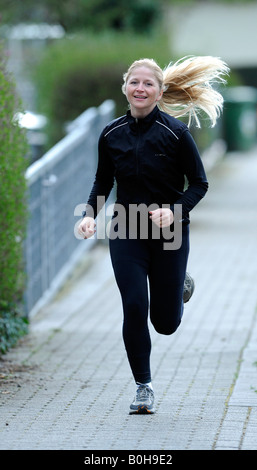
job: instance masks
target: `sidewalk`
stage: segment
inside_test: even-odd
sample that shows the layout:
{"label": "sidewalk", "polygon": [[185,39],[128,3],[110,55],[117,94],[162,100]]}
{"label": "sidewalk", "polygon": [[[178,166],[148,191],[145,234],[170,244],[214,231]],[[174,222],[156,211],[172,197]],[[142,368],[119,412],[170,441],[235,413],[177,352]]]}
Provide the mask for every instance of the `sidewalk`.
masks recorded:
{"label": "sidewalk", "polygon": [[129,416],[128,410],[135,391],[121,336],[122,311],[119,293],[114,281],[107,246],[98,246],[93,249],[55,300],[31,320],[30,334],[24,339],[0,361],[0,449],[111,450],[212,450],[257,449],[257,251],[256,247],[257,239],[257,150],[248,154],[230,154],[212,172],[209,178],[210,189],[206,197],[192,213],[189,271],[196,280],[195,294],[186,306],[182,325],[172,337],[161,336],[152,331],[152,368],[157,407],[157,414],[148,416]]}

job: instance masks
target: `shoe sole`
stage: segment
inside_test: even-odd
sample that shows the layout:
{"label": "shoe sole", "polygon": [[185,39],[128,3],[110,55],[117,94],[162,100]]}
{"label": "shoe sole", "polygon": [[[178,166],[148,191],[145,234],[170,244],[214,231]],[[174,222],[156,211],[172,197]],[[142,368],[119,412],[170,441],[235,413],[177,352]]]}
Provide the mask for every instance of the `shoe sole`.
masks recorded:
{"label": "shoe sole", "polygon": [[139,406],[137,409],[133,410],[130,410],[129,414],[131,415],[134,414],[154,414],[155,412],[155,410],[154,409],[150,409],[145,405],[141,405],[143,406]]}
{"label": "shoe sole", "polygon": [[187,303],[191,298],[194,292],[195,288],[195,283],[192,277],[188,274],[188,277],[190,277],[191,283],[191,291],[188,297],[187,295],[185,298],[183,296],[183,303]]}

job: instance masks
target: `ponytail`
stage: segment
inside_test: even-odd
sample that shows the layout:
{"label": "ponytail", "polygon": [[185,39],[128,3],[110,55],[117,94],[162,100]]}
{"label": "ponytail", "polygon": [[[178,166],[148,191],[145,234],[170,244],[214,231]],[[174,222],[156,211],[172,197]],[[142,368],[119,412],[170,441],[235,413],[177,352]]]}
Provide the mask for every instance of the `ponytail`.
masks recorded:
{"label": "ponytail", "polygon": [[188,126],[195,120],[197,127],[201,127],[198,115],[203,111],[211,120],[212,127],[214,127],[223,107],[223,98],[221,94],[212,87],[216,83],[226,83],[226,80],[221,76],[229,74],[229,66],[219,58],[208,56],[192,56],[182,58],[173,64],[169,64],[163,71],[153,59],[141,59],[134,62],[123,76],[124,82],[122,86],[123,93],[126,94],[126,85],[129,77],[134,69],[141,66],[145,66],[151,69],[155,76],[163,93],[162,97],[158,104],[161,110],[177,118],[184,116],[188,116]]}
{"label": "ponytail", "polygon": [[218,58],[209,56],[201,57],[186,57],[173,64],[169,64],[163,71],[163,96],[158,105],[162,110],[175,117],[188,116],[188,126],[195,120],[197,127],[201,127],[200,121],[198,116],[201,111],[207,114],[211,121],[212,127],[214,127],[223,107],[223,98],[221,94],[213,88],[213,84],[218,83],[226,83],[225,79],[221,76],[229,73],[229,69],[225,62]]}

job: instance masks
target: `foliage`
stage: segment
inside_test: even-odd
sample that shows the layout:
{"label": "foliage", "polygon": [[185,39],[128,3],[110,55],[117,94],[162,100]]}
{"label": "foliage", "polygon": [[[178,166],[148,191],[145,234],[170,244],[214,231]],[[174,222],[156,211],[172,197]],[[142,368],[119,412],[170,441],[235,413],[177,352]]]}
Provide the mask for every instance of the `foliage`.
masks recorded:
{"label": "foliage", "polygon": [[225,3],[232,4],[236,4],[234,5],[242,4],[255,3],[256,0],[163,0],[163,3],[166,4],[170,5],[175,4],[188,4],[207,3],[211,3],[216,4],[214,3],[223,4],[227,4]]}
{"label": "foliage", "polygon": [[[104,30],[133,31],[147,32],[156,24],[156,20],[166,6],[179,5],[189,5],[208,2],[204,0],[96,0],[37,0],[37,3],[33,0],[0,0],[0,22],[15,24],[23,22],[36,22],[57,23],[62,25],[67,32],[82,30],[90,30],[99,32]],[[257,0],[208,0],[213,3],[237,5],[250,3],[254,3]]]}
{"label": "foliage", "polygon": [[113,99],[116,104],[117,115],[123,114],[128,110],[125,96],[121,93],[122,76],[132,61],[142,57],[152,57],[162,66],[166,65],[171,59],[167,39],[164,34],[153,34],[149,37],[134,35],[114,33],[104,33],[99,35],[87,34],[82,34],[71,39],[67,38],[61,40],[47,48],[44,57],[36,70],[35,81],[38,94],[38,110],[47,116],[50,124],[49,128],[50,146],[64,135],[64,126],[66,122],[75,118],[88,107],[100,105],[106,99]]}
{"label": "foliage", "polygon": [[2,48],[0,48],[0,126],[1,130],[0,139],[0,225],[1,229],[0,234],[0,271],[1,275],[0,288],[0,315],[3,332],[3,314],[6,315],[3,310],[8,312],[8,304],[10,307],[10,316],[14,308],[10,305],[17,305],[21,303],[23,296],[25,278],[23,264],[23,243],[26,232],[26,214],[27,210],[25,197],[26,191],[25,174],[27,145],[24,133],[19,126],[15,115],[20,110],[20,106],[16,97],[14,83],[6,70],[4,53]]}
{"label": "foliage", "polygon": [[[0,355],[6,353],[9,349],[15,345],[17,341],[20,337],[28,332],[28,320],[13,308],[9,305],[2,302],[0,306],[1,310],[0,321]],[[6,306],[6,308],[3,307]]]}
{"label": "foliage", "polygon": [[82,30],[102,31],[107,29],[123,31],[128,29],[137,31],[139,27],[141,31],[148,31],[155,23],[159,11],[162,4],[162,0],[121,0],[61,0],[39,0],[35,3],[34,0],[0,0],[0,9],[3,22],[17,23],[20,22],[38,22],[57,23],[62,25],[67,32]]}

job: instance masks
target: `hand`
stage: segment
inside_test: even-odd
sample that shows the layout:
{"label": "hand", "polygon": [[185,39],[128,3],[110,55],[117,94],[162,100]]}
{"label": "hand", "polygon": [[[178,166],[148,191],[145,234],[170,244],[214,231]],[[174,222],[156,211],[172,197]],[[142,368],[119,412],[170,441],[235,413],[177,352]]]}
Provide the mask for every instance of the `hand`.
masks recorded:
{"label": "hand", "polygon": [[168,208],[160,208],[162,209],[158,209],[149,212],[150,214],[150,219],[159,227],[168,227],[172,224],[174,219],[173,212]]}
{"label": "hand", "polygon": [[89,238],[94,235],[94,234],[96,231],[95,229],[96,225],[93,217],[84,217],[81,223],[79,224],[78,229],[78,233],[85,239]]}

